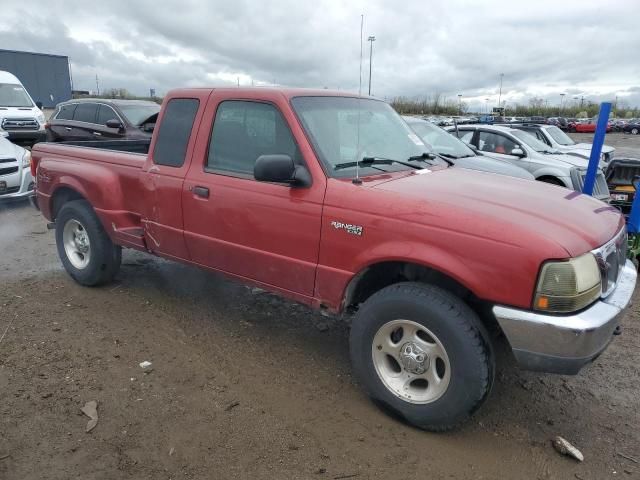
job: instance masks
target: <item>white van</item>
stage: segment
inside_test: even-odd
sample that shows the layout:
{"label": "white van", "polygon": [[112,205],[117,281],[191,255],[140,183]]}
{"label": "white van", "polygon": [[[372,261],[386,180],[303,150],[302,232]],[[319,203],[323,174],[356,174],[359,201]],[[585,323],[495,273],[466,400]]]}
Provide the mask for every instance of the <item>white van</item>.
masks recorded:
{"label": "white van", "polygon": [[0,127],[9,133],[10,140],[17,143],[30,145],[39,141],[43,141],[45,137],[45,118],[43,113],[33,100],[17,77],[8,72],[0,71]]}

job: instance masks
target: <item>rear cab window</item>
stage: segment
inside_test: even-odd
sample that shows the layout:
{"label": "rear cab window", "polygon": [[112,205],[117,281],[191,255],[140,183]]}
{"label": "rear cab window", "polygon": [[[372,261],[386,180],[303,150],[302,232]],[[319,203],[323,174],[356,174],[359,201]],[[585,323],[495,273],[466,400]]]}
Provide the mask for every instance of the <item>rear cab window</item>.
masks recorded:
{"label": "rear cab window", "polygon": [[194,98],[175,98],[168,101],[159,129],[157,131],[157,135],[153,153],[153,161],[155,164],[178,168],[184,164],[186,152],[194,122],[199,106],[199,100]]}

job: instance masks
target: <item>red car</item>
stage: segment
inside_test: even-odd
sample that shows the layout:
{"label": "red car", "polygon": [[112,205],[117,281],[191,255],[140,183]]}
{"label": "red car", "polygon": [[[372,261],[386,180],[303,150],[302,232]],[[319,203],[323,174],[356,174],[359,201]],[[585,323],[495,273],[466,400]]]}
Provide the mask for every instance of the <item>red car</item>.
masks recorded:
{"label": "red car", "polygon": [[[586,121],[582,121],[574,122],[570,123],[569,128],[570,131],[580,133],[594,133],[596,129],[597,124],[597,120],[588,120]],[[606,131],[609,132],[613,129],[611,123],[608,123],[607,126]]]}
{"label": "red car", "polygon": [[[93,148],[40,142],[33,149],[32,171],[36,179],[37,205],[55,230],[58,253],[68,274],[82,285],[92,286],[111,281],[118,272],[124,247],[222,273],[318,309],[351,314],[350,356],[356,377],[372,398],[416,426],[436,431],[451,429],[469,418],[487,398],[495,375],[494,339],[488,329],[503,331],[521,368],[574,375],[607,347],[634,289],[637,271],[625,257],[626,235],[624,218],[616,209],[588,196],[549,184],[458,168],[431,153],[390,105],[374,99],[327,91],[228,88],[174,90],[166,96],[146,154],[127,152],[127,141],[90,142]],[[247,358],[246,369],[261,358]],[[134,141],[133,150],[140,152],[141,141]]]}

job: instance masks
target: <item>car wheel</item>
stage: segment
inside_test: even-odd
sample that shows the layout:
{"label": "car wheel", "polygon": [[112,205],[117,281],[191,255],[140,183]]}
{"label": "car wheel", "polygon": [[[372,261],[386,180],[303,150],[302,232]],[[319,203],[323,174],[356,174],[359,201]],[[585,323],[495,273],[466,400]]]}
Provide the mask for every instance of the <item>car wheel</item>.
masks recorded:
{"label": "car wheel", "polygon": [[356,376],[375,403],[417,427],[432,431],[446,431],[454,428],[469,418],[485,401],[493,384],[494,372],[494,356],[486,331],[475,313],[461,300],[449,292],[432,285],[408,282],[389,286],[372,295],[359,309],[353,320],[350,336],[351,359]]}
{"label": "car wheel", "polygon": [[637,135],[639,130],[637,129],[639,128],[632,128],[631,130],[631,134],[636,135]]}
{"label": "car wheel", "polygon": [[94,286],[110,282],[118,272],[121,262],[121,247],[113,244],[103,228],[101,223],[89,203],[84,200],[76,200],[64,204],[56,218],[56,241],[58,253],[65,269],[76,282],[86,286]]}

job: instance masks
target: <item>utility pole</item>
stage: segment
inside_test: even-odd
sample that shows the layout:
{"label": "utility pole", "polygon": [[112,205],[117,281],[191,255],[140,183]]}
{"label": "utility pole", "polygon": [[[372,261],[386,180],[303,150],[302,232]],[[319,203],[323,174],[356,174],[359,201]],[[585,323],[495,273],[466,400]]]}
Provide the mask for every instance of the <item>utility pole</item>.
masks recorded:
{"label": "utility pole", "polygon": [[559,116],[561,116],[563,107],[563,101],[565,94],[566,93],[560,93],[560,105]]}
{"label": "utility pole", "polygon": [[368,37],[368,41],[370,42],[370,51],[369,72],[369,82],[368,95],[371,96],[371,88],[372,68],[372,58],[373,42],[377,39],[372,35]]}
{"label": "utility pole", "polygon": [[462,113],[461,104],[462,94],[458,94],[459,104],[458,115],[461,115]]}
{"label": "utility pole", "polygon": [[97,94],[95,95],[99,96],[100,94],[99,79],[97,73],[96,75],[96,86]]}
{"label": "utility pole", "polygon": [[499,94],[498,107],[500,107],[501,103],[501,95],[503,80],[504,73],[500,73],[500,79]]}

